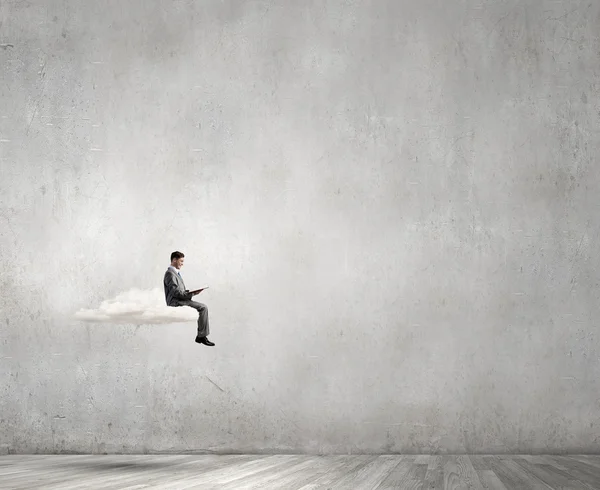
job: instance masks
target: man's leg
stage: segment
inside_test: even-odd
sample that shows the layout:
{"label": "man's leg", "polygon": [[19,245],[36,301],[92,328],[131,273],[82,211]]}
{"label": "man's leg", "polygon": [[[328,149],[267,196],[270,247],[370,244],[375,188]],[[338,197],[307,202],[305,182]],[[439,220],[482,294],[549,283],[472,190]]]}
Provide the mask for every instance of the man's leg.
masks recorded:
{"label": "man's leg", "polygon": [[208,313],[208,309],[205,304],[190,300],[184,304],[197,310],[199,315],[197,325],[198,323],[196,342],[200,343],[204,343],[206,345],[212,346],[215,344],[209,341],[208,341],[207,337],[210,333]]}
{"label": "man's leg", "polygon": [[198,323],[198,331],[197,335],[201,338],[209,336],[210,330],[209,325],[208,310],[206,305],[201,303],[193,302],[197,304],[195,307],[199,314]]}

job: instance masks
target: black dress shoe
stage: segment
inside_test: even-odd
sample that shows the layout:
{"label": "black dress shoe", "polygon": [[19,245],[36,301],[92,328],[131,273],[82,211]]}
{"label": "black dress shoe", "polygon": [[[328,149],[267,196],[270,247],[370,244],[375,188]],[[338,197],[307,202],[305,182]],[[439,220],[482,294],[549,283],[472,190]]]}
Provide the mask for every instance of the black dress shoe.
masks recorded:
{"label": "black dress shoe", "polygon": [[195,342],[203,344],[207,346],[214,346],[215,344],[210,341],[209,341],[207,337],[196,337]]}

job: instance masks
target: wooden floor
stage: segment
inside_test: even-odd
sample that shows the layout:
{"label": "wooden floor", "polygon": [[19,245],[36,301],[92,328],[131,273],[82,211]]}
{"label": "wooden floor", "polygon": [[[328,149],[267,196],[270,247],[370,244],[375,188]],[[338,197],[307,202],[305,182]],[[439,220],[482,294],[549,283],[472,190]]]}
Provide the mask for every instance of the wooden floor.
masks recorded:
{"label": "wooden floor", "polygon": [[600,489],[600,456],[573,455],[569,456],[530,456],[526,455],[498,456],[356,455],[352,456],[240,455],[135,455],[0,455],[0,489],[52,489],[57,490],[94,489],[165,489],[172,490],[195,489],[220,489],[224,490],[265,489],[305,490],[314,489],[404,489],[408,490],[421,489]]}

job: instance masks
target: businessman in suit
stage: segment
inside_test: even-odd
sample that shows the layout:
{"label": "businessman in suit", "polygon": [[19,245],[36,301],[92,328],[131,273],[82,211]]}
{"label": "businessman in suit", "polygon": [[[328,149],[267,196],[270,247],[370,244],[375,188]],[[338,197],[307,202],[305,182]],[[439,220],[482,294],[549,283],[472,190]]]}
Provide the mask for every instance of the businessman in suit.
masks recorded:
{"label": "businessman in suit", "polygon": [[180,273],[180,270],[184,263],[184,253],[176,251],[171,254],[171,263],[164,275],[164,283],[165,297],[167,305],[172,307],[189,306],[197,310],[199,314],[197,336],[195,342],[209,346],[214,346],[215,344],[208,340],[209,330],[208,310],[206,305],[192,300],[191,299],[194,295],[198,294],[203,290],[191,291],[185,290],[185,285]]}

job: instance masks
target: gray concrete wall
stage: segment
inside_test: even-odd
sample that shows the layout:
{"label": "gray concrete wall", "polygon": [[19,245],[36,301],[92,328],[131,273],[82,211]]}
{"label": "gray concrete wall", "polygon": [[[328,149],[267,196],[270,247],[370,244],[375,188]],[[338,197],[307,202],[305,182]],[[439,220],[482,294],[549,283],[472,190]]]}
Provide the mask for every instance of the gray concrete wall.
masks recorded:
{"label": "gray concrete wall", "polygon": [[[144,0],[83,2],[74,0],[4,0],[0,3],[1,323],[0,445],[5,452],[277,451],[316,452],[597,452],[600,448],[598,287],[600,67],[600,3],[578,1],[407,0],[302,2]],[[185,277],[189,287],[211,285],[199,298],[209,306],[214,349],[194,344],[194,323],[168,325],[86,324],[72,319],[73,313],[133,288],[162,287],[162,275],[175,248],[186,253]]]}

